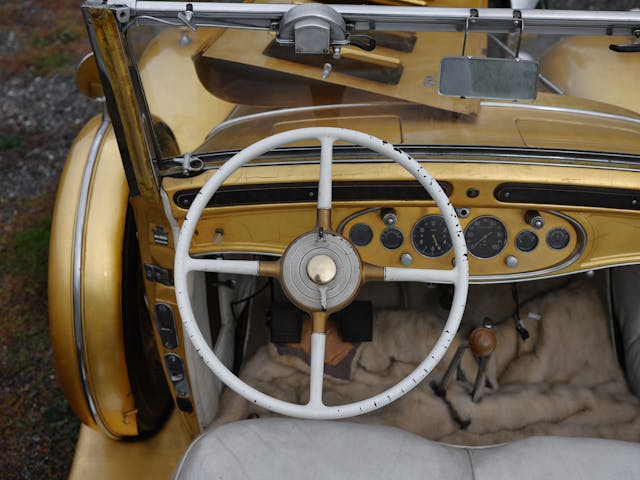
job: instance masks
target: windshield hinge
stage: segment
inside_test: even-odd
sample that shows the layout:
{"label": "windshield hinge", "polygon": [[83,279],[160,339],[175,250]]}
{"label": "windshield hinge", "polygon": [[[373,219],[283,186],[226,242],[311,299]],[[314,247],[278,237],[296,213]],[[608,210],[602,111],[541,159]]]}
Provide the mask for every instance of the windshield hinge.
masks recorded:
{"label": "windshield hinge", "polygon": [[188,176],[189,173],[202,171],[204,167],[204,162],[198,157],[190,153],[186,153],[181,157],[177,157],[172,159],[173,162],[181,166],[183,175]]}

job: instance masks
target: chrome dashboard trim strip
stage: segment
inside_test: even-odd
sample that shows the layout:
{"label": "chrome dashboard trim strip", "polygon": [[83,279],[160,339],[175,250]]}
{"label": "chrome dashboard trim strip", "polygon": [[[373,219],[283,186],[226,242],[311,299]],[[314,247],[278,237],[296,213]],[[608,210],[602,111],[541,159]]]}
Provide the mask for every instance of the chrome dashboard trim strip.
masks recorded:
{"label": "chrome dashboard trim strip", "polygon": [[[512,165],[542,166],[579,168],[601,170],[611,170],[631,172],[640,172],[640,163],[637,168],[615,166],[611,165],[588,165],[571,163],[549,162],[538,162],[509,160],[478,160],[446,159],[439,158],[435,159],[419,159],[418,162],[422,164],[427,163],[448,163],[471,164],[489,164]],[[285,162],[273,162],[249,163],[242,168],[281,166],[285,165],[316,165],[320,163],[316,160],[293,160]],[[336,159],[333,164],[356,164],[379,163],[394,163],[385,159],[340,160]],[[220,166],[205,166],[204,171],[217,170]],[[162,176],[170,176],[168,173]]]}
{"label": "chrome dashboard trim strip", "polygon": [[640,118],[638,118],[622,115],[599,112],[588,110],[543,105],[539,105],[519,103],[509,103],[501,102],[483,101],[481,103],[481,107],[492,107],[511,108],[531,110],[547,111],[557,113],[566,113],[576,115],[591,116],[593,117],[632,123],[640,126]]}
{"label": "chrome dashboard trim strip", "polygon": [[96,403],[89,386],[83,331],[82,300],[82,265],[84,249],[84,237],[87,214],[89,192],[97,158],[108,128],[111,123],[104,103],[101,122],[91,144],[83,174],[77,209],[75,213],[75,224],[74,229],[73,252],[72,294],[73,298],[73,317],[75,344],[83,391],[93,420],[99,426],[101,430],[112,438],[116,438],[106,427],[97,410]]}

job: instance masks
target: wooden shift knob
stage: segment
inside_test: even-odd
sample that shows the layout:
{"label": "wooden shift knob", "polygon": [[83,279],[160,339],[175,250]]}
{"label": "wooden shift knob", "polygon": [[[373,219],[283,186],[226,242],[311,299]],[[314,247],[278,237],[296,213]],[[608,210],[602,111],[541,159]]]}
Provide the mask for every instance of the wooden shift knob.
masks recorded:
{"label": "wooden shift knob", "polygon": [[497,343],[496,335],[490,328],[480,327],[473,330],[470,335],[468,341],[470,349],[475,357],[486,357],[492,354],[496,347]]}

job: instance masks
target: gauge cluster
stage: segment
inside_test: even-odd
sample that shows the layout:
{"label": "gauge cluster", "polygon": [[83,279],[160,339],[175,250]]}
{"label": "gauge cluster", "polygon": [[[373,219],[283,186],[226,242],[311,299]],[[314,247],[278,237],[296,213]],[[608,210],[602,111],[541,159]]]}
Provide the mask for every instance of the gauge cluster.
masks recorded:
{"label": "gauge cluster", "polygon": [[[551,211],[524,210],[515,208],[479,208],[475,209],[465,208],[465,216],[459,218],[469,253],[471,275],[479,277],[500,275],[511,276],[564,267],[579,256],[584,245],[584,231],[577,223],[567,216]],[[443,217],[436,208],[402,207],[397,210],[390,208],[379,209],[385,214],[378,212],[368,212],[346,225],[345,233],[358,249],[364,260],[376,264],[413,266],[423,268],[450,268],[453,261],[452,242]]]}

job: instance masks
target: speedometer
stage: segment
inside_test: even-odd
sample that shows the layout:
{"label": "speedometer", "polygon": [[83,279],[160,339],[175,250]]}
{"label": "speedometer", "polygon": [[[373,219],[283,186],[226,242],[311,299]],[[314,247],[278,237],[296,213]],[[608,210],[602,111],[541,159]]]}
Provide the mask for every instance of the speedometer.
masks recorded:
{"label": "speedometer", "polygon": [[424,256],[434,258],[439,257],[447,253],[452,248],[451,240],[443,217],[439,215],[429,215],[420,219],[414,226],[411,233],[411,237],[414,249],[420,254]]}
{"label": "speedometer", "polygon": [[506,229],[503,223],[495,217],[487,216],[483,216],[475,219],[468,225],[465,231],[465,238],[469,252],[476,258],[487,259],[497,256],[505,247],[507,243],[507,234]]}

